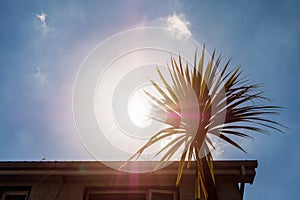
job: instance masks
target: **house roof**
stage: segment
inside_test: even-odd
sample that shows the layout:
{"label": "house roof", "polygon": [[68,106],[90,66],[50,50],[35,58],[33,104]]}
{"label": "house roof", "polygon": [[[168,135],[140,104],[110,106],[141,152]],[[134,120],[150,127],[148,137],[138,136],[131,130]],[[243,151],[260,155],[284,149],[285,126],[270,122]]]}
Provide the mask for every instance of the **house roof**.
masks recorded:
{"label": "house roof", "polygon": [[[116,170],[124,162],[112,161],[106,161],[105,165],[102,162],[92,161],[7,161],[3,162],[0,162],[0,181],[11,180],[12,177],[18,179],[26,177],[31,179],[35,177],[37,178],[41,176],[54,176],[75,177],[90,176],[121,175],[125,175],[128,173]],[[256,173],[255,170],[258,164],[256,160],[241,160],[236,161],[214,161],[214,172],[216,177],[227,176],[234,177],[239,182],[252,184]],[[174,176],[177,174],[178,161],[175,161],[166,167],[150,173],[152,174]],[[133,167],[136,169],[141,169],[146,166],[156,166],[157,162],[149,161],[135,161],[129,163],[126,167]],[[191,168],[183,170],[185,175],[194,175],[195,171],[195,163],[192,163]],[[109,166],[114,166],[115,169],[109,168],[106,164],[109,164]]]}

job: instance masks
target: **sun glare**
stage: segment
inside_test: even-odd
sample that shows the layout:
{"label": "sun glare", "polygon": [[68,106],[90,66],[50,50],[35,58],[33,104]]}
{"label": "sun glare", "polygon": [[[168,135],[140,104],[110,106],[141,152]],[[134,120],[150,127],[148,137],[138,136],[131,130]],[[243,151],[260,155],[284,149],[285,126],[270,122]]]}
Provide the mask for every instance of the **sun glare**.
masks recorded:
{"label": "sun glare", "polygon": [[131,120],[135,125],[139,127],[144,128],[150,125],[152,120],[150,119],[149,118],[150,111],[151,109],[151,105],[146,95],[142,89],[139,89],[135,91],[131,96],[128,103],[128,113]]}

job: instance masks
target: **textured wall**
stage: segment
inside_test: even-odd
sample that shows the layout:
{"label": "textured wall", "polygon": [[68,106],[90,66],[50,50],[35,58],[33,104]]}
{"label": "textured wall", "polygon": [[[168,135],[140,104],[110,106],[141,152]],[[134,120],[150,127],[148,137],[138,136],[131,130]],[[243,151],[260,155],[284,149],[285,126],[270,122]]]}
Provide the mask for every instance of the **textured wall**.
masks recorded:
{"label": "textured wall", "polygon": [[[0,183],[0,186],[31,186],[31,190],[29,200],[83,200],[84,190],[86,186],[114,186],[111,184],[106,185],[101,182],[92,182],[70,183],[66,183],[60,179],[60,181],[51,181],[49,182],[45,181],[37,183]],[[240,192],[239,192],[237,184],[232,177],[228,176],[228,177],[217,178],[217,189],[219,200],[241,200]],[[183,176],[179,187],[178,194],[180,200],[194,200],[194,176]],[[155,177],[156,183],[154,181],[154,176],[148,180],[150,182],[144,182],[144,180],[139,180],[138,184],[150,187],[153,186],[159,186],[164,187],[168,185],[174,188],[175,180],[173,179],[168,181],[164,180],[159,181],[159,178]],[[128,181],[120,179],[123,181],[118,180],[118,184],[113,184],[120,186],[128,186]]]}
{"label": "textured wall", "polygon": [[30,195],[29,200],[82,200],[84,189],[84,185],[80,184],[70,183],[36,183],[32,185],[32,187]]}

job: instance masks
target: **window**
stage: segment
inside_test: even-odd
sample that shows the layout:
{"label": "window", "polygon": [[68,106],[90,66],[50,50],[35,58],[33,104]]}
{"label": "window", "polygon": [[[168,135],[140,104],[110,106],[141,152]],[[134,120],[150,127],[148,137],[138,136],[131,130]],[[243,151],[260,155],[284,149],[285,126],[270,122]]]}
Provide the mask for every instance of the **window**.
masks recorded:
{"label": "window", "polygon": [[92,189],[90,188],[86,188],[84,198],[84,200],[178,200],[177,190],[175,189],[156,189],[144,188],[132,189],[126,188],[128,189],[120,188],[96,188]]}
{"label": "window", "polygon": [[1,200],[28,200],[29,195],[30,191],[30,187],[0,187],[0,194]]}
{"label": "window", "polygon": [[118,190],[114,190],[112,191],[94,191],[89,193],[88,200],[115,200],[119,199],[126,200],[146,200],[146,197],[147,195],[145,191],[128,191]]}
{"label": "window", "polygon": [[176,191],[169,190],[165,190],[153,189],[151,190],[150,188],[149,193],[149,199],[152,200],[177,200],[177,195]]}

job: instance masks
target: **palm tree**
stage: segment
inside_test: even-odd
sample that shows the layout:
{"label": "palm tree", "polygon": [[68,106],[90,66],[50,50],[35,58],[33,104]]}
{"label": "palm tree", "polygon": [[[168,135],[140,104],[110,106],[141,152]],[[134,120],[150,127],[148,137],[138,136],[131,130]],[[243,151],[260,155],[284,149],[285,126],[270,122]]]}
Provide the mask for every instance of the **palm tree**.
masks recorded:
{"label": "palm tree", "polygon": [[[215,187],[215,181],[213,169],[213,158],[210,149],[215,148],[211,138],[216,137],[223,140],[244,152],[246,151],[236,142],[231,137],[253,138],[247,133],[256,132],[265,133],[269,128],[282,132],[279,128],[280,124],[265,117],[266,116],[279,113],[280,107],[271,105],[259,104],[257,100],[262,100],[261,102],[269,101],[260,90],[261,85],[252,83],[251,81],[241,77],[240,67],[237,67],[227,73],[230,60],[230,58],[219,72],[218,69],[221,62],[221,55],[215,58],[215,49],[205,67],[204,65],[204,46],[200,58],[197,62],[197,50],[195,54],[194,65],[191,69],[188,64],[183,65],[181,56],[179,55],[178,61],[171,57],[171,66],[168,65],[170,81],[168,81],[158,67],[157,70],[159,76],[163,84],[163,87],[153,80],[149,80],[162,97],[159,98],[146,91],[145,92],[151,99],[153,110],[150,117],[167,125],[165,129],[161,130],[148,140],[148,142],[137,151],[129,160],[136,159],[148,148],[154,144],[167,138],[174,136],[170,142],[163,146],[157,154],[162,154],[161,160],[158,165],[165,161],[169,161],[175,153],[179,150],[181,156],[178,168],[178,173],[176,183],[177,187],[180,182],[184,167],[190,168],[192,159],[196,162],[195,182],[196,186],[195,195],[195,199],[200,199],[201,195],[204,200],[214,200],[218,199]],[[193,112],[192,117],[182,117],[188,114],[184,112]],[[196,96],[196,103],[191,101]],[[193,130],[195,122],[197,128]]]}

